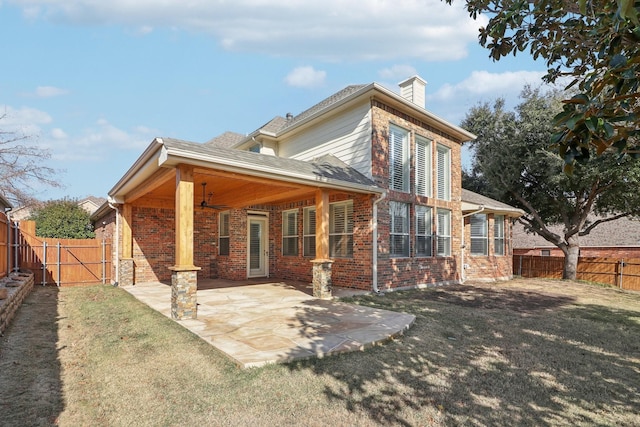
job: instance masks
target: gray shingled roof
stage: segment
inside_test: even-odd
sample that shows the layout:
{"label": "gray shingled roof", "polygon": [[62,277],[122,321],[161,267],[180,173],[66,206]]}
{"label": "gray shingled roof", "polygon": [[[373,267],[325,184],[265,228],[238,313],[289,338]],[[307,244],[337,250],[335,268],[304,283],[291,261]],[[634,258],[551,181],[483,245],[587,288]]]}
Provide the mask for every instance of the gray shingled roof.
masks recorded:
{"label": "gray shingled roof", "polygon": [[372,187],[376,187],[375,182],[332,155],[323,156],[311,162],[257,153],[229,148],[223,148],[210,145],[191,142],[168,138],[161,138],[166,149],[182,151],[191,156],[196,155],[205,161],[209,160],[213,163],[220,163],[244,167],[254,170],[261,169],[272,171],[276,174],[295,176],[300,176],[318,181],[332,180],[341,182],[347,185],[354,185]]}
{"label": "gray shingled roof", "polygon": [[204,144],[223,148],[227,148],[232,146],[238,143],[244,139],[245,135],[238,133],[228,131],[218,136],[213,138]]}
{"label": "gray shingled roof", "polygon": [[463,203],[467,203],[475,205],[482,205],[488,210],[505,211],[522,212],[521,210],[505,203],[496,200],[471,191],[463,188],[462,190],[461,197]]}
{"label": "gray shingled roof", "polygon": [[[593,229],[588,235],[580,237],[580,245],[592,247],[613,246],[640,246],[640,219],[634,219],[626,217],[600,224]],[[524,226],[516,222],[513,227],[513,248],[555,247],[553,244],[536,234],[529,234],[524,231]],[[549,227],[554,233],[562,235],[563,225],[555,225]],[[590,220],[595,221],[598,217],[592,216]]]}

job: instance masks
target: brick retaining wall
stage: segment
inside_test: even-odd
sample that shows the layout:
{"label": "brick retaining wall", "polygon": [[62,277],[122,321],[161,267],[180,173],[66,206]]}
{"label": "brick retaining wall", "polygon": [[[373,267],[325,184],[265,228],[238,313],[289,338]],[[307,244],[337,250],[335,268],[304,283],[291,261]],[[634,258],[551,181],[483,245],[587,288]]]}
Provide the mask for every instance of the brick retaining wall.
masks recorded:
{"label": "brick retaining wall", "polygon": [[22,302],[30,293],[34,285],[34,277],[33,273],[11,273],[10,277],[0,280],[0,290],[6,289],[8,298],[0,300],[0,335],[6,330]]}

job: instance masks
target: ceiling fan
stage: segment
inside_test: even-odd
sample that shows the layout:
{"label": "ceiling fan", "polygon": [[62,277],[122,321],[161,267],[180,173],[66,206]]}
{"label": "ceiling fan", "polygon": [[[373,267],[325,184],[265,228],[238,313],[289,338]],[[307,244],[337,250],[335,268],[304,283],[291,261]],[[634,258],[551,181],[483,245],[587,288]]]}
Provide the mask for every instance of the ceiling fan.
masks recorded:
{"label": "ceiling fan", "polygon": [[224,205],[220,205],[210,204],[213,195],[213,191],[208,194],[208,198],[206,198],[207,194],[206,193],[206,187],[207,183],[206,182],[202,182],[202,200],[200,204],[201,208],[208,208],[217,210],[221,210],[229,208],[228,206]]}

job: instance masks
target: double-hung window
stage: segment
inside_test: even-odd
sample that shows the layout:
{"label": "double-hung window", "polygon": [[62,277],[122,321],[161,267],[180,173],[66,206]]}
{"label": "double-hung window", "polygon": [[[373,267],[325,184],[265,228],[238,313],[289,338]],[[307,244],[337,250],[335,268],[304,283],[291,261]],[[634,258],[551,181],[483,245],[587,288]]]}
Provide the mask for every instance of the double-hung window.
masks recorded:
{"label": "double-hung window", "polygon": [[443,145],[438,145],[436,150],[437,154],[437,191],[436,198],[443,200],[450,200],[451,170],[450,166],[451,160],[451,149]]}
{"label": "double-hung window", "polygon": [[405,203],[391,201],[390,204],[391,229],[390,236],[390,252],[391,256],[405,257],[409,257],[409,204]]}
{"label": "double-hung window", "polygon": [[415,224],[416,222],[415,230],[416,246],[415,250],[416,256],[428,257],[432,256],[432,210],[430,207],[417,205],[415,208]]}
{"label": "double-hung window", "polygon": [[488,231],[487,214],[475,214],[470,217],[470,227],[471,247],[470,251],[472,255],[488,255]]}
{"label": "double-hung window", "polygon": [[298,255],[298,238],[297,217],[298,211],[296,210],[283,211],[282,224],[282,254],[285,256],[294,256]]}
{"label": "double-hung window", "polygon": [[230,212],[228,211],[218,213],[219,215],[219,255],[230,255],[230,226],[229,228]]}
{"label": "double-hung window", "polygon": [[330,257],[349,258],[353,256],[353,201],[341,202],[330,204],[330,214],[329,235]]}
{"label": "double-hung window", "polygon": [[409,192],[409,178],[410,174],[409,167],[409,135],[408,131],[392,125],[389,126],[389,164],[390,168],[389,177],[389,188],[396,191]]}
{"label": "double-hung window", "polygon": [[415,157],[415,193],[420,196],[431,197],[431,177],[432,173],[431,158],[431,141],[422,137],[416,136],[415,145],[416,150]]}
{"label": "double-hung window", "polygon": [[505,256],[505,235],[504,231],[505,221],[505,215],[494,215],[494,251],[495,255],[500,256]]}
{"label": "double-hung window", "polygon": [[308,257],[315,257],[316,251],[315,245],[316,225],[316,211],[315,207],[309,207],[304,209],[303,214],[303,256]]}
{"label": "double-hung window", "polygon": [[437,244],[436,250],[437,256],[451,256],[451,211],[446,209],[437,209]]}

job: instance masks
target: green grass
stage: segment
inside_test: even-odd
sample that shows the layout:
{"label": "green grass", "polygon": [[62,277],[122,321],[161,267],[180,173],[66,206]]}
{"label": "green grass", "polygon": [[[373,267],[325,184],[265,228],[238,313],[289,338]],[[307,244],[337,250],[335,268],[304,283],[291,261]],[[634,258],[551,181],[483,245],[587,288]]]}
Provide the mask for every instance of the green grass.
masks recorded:
{"label": "green grass", "polygon": [[[269,426],[276,425],[536,425],[640,425],[640,323],[640,295],[575,282],[518,280],[502,284],[446,287],[347,299],[353,303],[413,313],[418,318],[406,335],[366,351],[241,371],[212,347],[172,321],[146,307],[121,289],[104,286],[65,288],[49,294],[57,307],[52,323],[40,323],[40,328],[53,327],[57,342],[42,359],[23,364],[58,366],[49,373],[54,388],[38,397],[37,390],[27,390],[2,407],[1,425],[108,425],[112,426],[235,425]],[[20,379],[6,375],[3,368],[19,357],[18,342],[9,337],[31,326],[23,313],[39,307],[30,301],[48,290],[39,287],[28,299],[19,316],[0,343],[0,398],[6,399],[19,384],[7,385]],[[46,398],[54,402],[33,415],[24,409]]]}

